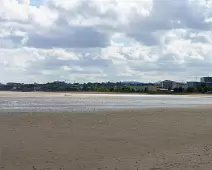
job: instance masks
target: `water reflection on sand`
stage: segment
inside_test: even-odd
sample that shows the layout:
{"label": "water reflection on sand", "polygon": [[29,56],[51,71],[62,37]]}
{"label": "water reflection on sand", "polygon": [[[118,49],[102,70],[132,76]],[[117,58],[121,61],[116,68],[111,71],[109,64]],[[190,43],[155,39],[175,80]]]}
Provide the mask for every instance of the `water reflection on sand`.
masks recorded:
{"label": "water reflection on sand", "polygon": [[191,107],[195,106],[212,104],[212,100],[211,96],[200,96],[196,95],[190,96],[181,95],[183,96],[171,95],[152,95],[118,94],[112,94],[78,93],[50,93],[34,92],[30,93],[6,92],[0,92],[0,111],[2,112],[6,111],[23,112],[33,112],[48,111],[46,112],[55,111],[91,111],[95,110],[118,109],[146,108],[174,108]]}

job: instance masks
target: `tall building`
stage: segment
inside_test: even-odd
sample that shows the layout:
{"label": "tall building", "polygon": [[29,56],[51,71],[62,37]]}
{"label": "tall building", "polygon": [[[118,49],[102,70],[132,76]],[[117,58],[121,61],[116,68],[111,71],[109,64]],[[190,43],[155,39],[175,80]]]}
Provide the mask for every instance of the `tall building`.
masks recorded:
{"label": "tall building", "polygon": [[176,82],[169,80],[165,80],[164,82],[163,80],[161,86],[162,84],[162,88],[167,89],[173,90],[175,88],[181,88],[179,87],[184,88],[186,87],[185,83]]}
{"label": "tall building", "polygon": [[166,80],[162,81],[162,88],[167,89],[173,89],[175,86],[175,82],[170,80]]}
{"label": "tall building", "polygon": [[212,77],[202,77],[200,80],[201,82],[206,83],[212,83]]}

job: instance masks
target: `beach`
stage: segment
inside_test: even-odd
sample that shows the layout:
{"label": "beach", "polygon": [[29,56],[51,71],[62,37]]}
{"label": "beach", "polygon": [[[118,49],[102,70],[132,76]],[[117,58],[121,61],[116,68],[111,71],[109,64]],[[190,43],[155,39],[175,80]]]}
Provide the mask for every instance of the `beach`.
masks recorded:
{"label": "beach", "polygon": [[118,94],[110,93],[88,93],[54,92],[0,92],[0,112],[19,112],[23,113],[32,112],[54,112],[58,113],[63,112],[69,112],[73,113],[77,112],[86,113],[90,112],[91,113],[95,112],[124,110],[128,109],[167,108],[184,108],[204,106],[210,106],[212,102],[212,95],[157,95],[135,94],[124,94],[116,93]]}
{"label": "beach", "polygon": [[66,112],[44,113],[40,112],[32,113],[0,113],[0,144],[1,148],[0,163],[0,169],[11,170],[56,170],[60,169],[65,170],[97,170],[101,169],[116,170],[116,169],[123,170],[170,170],[184,169],[207,170],[212,167],[212,119],[211,108],[209,107],[187,108],[176,108],[134,109],[128,109],[116,111],[111,110],[106,111],[89,113],[71,113]]}

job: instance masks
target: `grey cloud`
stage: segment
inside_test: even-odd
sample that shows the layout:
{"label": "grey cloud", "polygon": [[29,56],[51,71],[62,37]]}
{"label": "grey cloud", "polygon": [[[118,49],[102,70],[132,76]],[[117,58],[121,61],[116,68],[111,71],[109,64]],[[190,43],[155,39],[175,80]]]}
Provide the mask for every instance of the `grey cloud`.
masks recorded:
{"label": "grey cloud", "polygon": [[210,30],[212,27],[211,23],[205,23],[206,15],[200,9],[196,9],[188,0],[178,0],[174,1],[168,0],[154,0],[153,7],[152,11],[151,11],[149,16],[145,17],[137,16],[132,16],[131,20],[125,31],[126,35],[132,37],[145,45],[159,45],[159,39],[161,35],[161,31],[165,31],[173,29],[188,29],[198,31],[203,31]]}
{"label": "grey cloud", "polygon": [[129,31],[128,36],[135,38],[134,39],[143,43],[143,45],[151,46],[159,44],[159,36],[156,35],[156,34],[148,32],[138,32],[140,31],[136,32],[136,31],[134,32],[130,32]]}
{"label": "grey cloud", "polygon": [[[203,31],[211,29],[211,24],[205,22],[206,17],[209,17],[198,8],[196,9],[194,5],[188,0],[179,0],[175,1],[167,0],[153,0],[153,7],[149,15],[145,17],[138,14],[134,14],[128,18],[129,22],[123,25],[119,19],[118,14],[115,8],[109,8],[105,11],[101,11],[98,6],[96,1],[89,0],[83,0],[78,2],[74,8],[66,8],[56,4],[53,0],[48,2],[47,7],[56,13],[58,13],[58,17],[54,24],[48,29],[41,31],[34,30],[29,32],[27,46],[38,48],[85,48],[106,47],[110,45],[110,39],[112,34],[116,32],[121,32],[143,44],[149,46],[154,46],[160,44],[160,39],[164,31],[175,29],[187,29],[199,31]],[[87,26],[83,25],[85,21],[92,23],[92,19],[95,19],[99,17],[99,24]],[[81,26],[77,26],[72,23],[77,20],[79,23],[81,19],[82,24]],[[114,21],[116,21],[117,25],[114,25]]]}
{"label": "grey cloud", "polygon": [[155,63],[138,60],[135,62],[128,62],[128,65],[133,71],[146,72],[154,70],[158,69],[157,68],[157,64],[154,62]]}
{"label": "grey cloud", "polygon": [[65,29],[61,29],[51,30],[50,29],[48,33],[38,34],[40,33],[30,33],[28,36],[28,41],[26,45],[31,47],[40,48],[48,48],[46,49],[53,48],[85,48],[100,47],[104,47],[108,45],[109,44],[109,40],[108,35],[97,30],[94,29],[96,28],[88,27],[73,26]]}
{"label": "grey cloud", "polygon": [[[112,64],[111,60],[101,59],[85,59],[81,61],[80,61],[79,65],[83,67],[97,67],[104,68],[110,66]],[[75,63],[77,62],[76,60]]]}
{"label": "grey cloud", "polygon": [[[202,36],[201,31],[193,31],[189,30],[188,32],[187,30],[185,37],[183,38],[191,40],[193,43],[209,43],[208,36],[208,34],[203,35]],[[195,34],[193,36],[190,34]]]}
{"label": "grey cloud", "polygon": [[205,60],[201,60],[203,61],[189,61],[186,63],[187,67],[188,72],[189,71],[192,71],[197,72],[197,71],[201,72],[205,72],[206,74],[208,73],[212,73],[211,69],[212,67],[212,62]]}
{"label": "grey cloud", "polygon": [[128,66],[132,69],[131,70],[140,72],[141,73],[147,73],[152,71],[161,72],[166,72],[170,73],[179,72],[177,73],[186,71],[186,65],[178,63],[172,57],[167,55],[157,60],[158,61],[151,62],[139,60],[137,60],[135,64],[135,62],[132,63],[128,62]]}
{"label": "grey cloud", "polygon": [[[113,33],[110,29],[110,22],[106,24],[92,25],[83,25],[83,23],[90,19],[91,21],[96,18],[99,18],[99,21],[105,21],[109,18],[112,20],[116,20],[118,16],[114,10],[109,9],[102,13],[100,10],[98,5],[91,0],[82,0],[77,3],[76,7],[70,9],[62,7],[58,5],[53,1],[49,1],[47,5],[48,8],[58,14],[57,18],[53,25],[49,28],[39,31],[35,30],[28,32],[28,41],[26,45],[30,47],[41,48],[47,48],[45,49],[54,48],[88,48],[107,47],[110,43],[110,38]],[[73,23],[76,21],[80,22],[81,19],[82,25],[77,25]]]}
{"label": "grey cloud", "polygon": [[[117,9],[109,6],[102,11],[98,5],[98,1],[92,0],[81,0],[77,2],[76,6],[71,8],[62,6],[57,4],[58,1],[49,1],[44,6],[53,12],[59,15],[56,20],[50,27],[46,28],[38,27],[30,21],[25,21],[24,23],[20,23],[24,21],[19,21],[19,24],[26,25],[28,24],[34,27],[34,29],[25,30],[28,34],[28,41],[25,46],[40,48],[85,48],[106,47],[110,45],[110,41],[111,35],[117,32],[121,32],[143,44],[149,46],[159,45],[163,31],[180,28],[183,29],[187,29],[199,31],[211,30],[211,23],[206,23],[204,20],[212,15],[206,9],[202,11],[201,7],[195,6],[194,3],[188,0],[178,0],[174,1],[168,0],[153,0],[153,7],[148,16],[145,17],[140,15],[135,12],[133,16],[129,16],[127,24],[123,24],[119,19],[119,14]],[[82,25],[78,26],[74,25],[75,21],[82,22]],[[92,25],[92,20],[97,19],[98,24]],[[85,22],[90,23],[90,26],[85,26]],[[115,6],[117,2],[110,1]],[[106,6],[106,3],[102,4]]]}
{"label": "grey cloud", "polygon": [[[65,66],[69,67],[72,69],[68,72],[70,72],[70,74],[75,73],[89,73],[98,72],[101,70],[106,70],[112,66],[112,62],[111,60],[101,59],[95,59],[91,57],[87,57],[85,56],[80,60],[61,60],[56,57],[58,56],[46,56],[46,58],[44,59],[31,62],[27,69],[28,74],[42,74],[40,73],[44,70],[53,71],[58,70]],[[74,68],[78,67],[82,69],[83,70],[78,70]],[[100,70],[98,71],[93,71],[95,70]]]}
{"label": "grey cloud", "polygon": [[[196,9],[193,3],[192,5],[192,2],[188,0],[176,0],[178,1],[165,0],[157,1],[159,0],[154,0],[153,12],[151,17],[156,19],[157,22],[161,24],[165,24],[165,27],[161,26],[161,28],[167,28],[169,29],[173,27],[176,28],[176,27],[183,28],[188,28],[200,30],[207,30],[211,28],[211,24],[207,23],[206,24],[204,20],[205,18],[205,14],[197,8]],[[180,23],[176,22],[180,20]]]}

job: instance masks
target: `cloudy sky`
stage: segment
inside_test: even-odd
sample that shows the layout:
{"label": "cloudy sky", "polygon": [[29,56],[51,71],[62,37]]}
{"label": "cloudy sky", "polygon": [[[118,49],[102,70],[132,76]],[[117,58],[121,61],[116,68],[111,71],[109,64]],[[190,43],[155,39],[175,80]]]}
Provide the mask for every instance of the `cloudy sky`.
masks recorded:
{"label": "cloudy sky", "polygon": [[109,81],[123,81],[128,80],[132,81],[153,82],[165,79],[170,79],[178,81],[194,80],[199,76],[207,76],[212,75],[212,0],[30,0],[0,0],[0,82],[45,82],[57,80],[62,80],[82,82]]}

